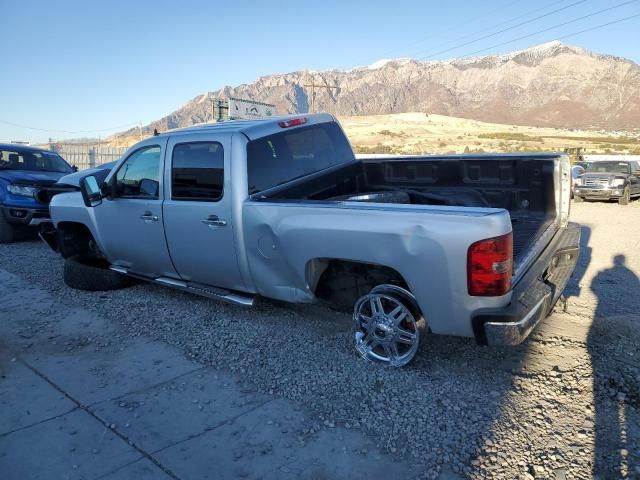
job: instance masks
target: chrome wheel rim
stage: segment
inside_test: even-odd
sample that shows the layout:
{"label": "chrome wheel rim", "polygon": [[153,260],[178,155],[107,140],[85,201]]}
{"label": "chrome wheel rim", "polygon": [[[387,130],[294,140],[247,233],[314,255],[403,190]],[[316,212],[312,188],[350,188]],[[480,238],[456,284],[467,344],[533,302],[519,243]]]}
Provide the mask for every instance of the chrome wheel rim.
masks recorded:
{"label": "chrome wheel rim", "polygon": [[420,333],[416,320],[411,312],[403,302],[393,296],[380,293],[371,293],[362,297],[356,302],[353,318],[355,347],[360,356],[370,361],[386,364],[392,366],[402,366],[411,361],[417,352],[420,341]]}

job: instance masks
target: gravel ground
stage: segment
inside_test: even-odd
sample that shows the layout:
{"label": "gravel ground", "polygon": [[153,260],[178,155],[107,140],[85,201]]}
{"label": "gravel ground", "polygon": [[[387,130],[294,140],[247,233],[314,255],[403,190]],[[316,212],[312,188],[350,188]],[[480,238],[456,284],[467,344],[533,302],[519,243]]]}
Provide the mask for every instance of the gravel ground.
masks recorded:
{"label": "gravel ground", "polygon": [[568,289],[569,312],[555,311],[522,346],[506,349],[477,347],[471,339],[432,337],[417,360],[405,369],[389,369],[366,363],[356,356],[349,340],[350,317],[320,307],[295,305],[288,308],[262,301],[252,309],[243,309],[145,283],[119,292],[90,293],[71,290],[62,283],[62,260],[37,241],[0,246],[0,267],[55,295],[62,310],[79,304],[98,313],[116,328],[113,337],[91,339],[97,349],[116,344],[124,337],[148,336],[181,347],[190,358],[237,374],[265,393],[297,401],[314,419],[305,430],[309,435],[338,426],[363,430],[385,450],[422,469],[424,478],[553,478],[557,479],[614,478],[640,478],[640,335],[638,331],[640,304],[640,251],[637,247],[640,200],[627,207],[603,203],[574,204],[572,218],[583,225],[583,249],[579,267]]}

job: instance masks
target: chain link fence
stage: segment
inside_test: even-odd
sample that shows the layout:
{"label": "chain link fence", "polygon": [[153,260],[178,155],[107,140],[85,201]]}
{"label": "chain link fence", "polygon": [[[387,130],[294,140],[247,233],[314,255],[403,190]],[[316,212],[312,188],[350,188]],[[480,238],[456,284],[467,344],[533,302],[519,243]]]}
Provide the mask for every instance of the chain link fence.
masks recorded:
{"label": "chain link fence", "polygon": [[127,150],[127,147],[115,147],[106,145],[92,144],[50,143],[47,148],[58,153],[69,163],[76,166],[80,170],[91,168],[106,163],[120,159]]}

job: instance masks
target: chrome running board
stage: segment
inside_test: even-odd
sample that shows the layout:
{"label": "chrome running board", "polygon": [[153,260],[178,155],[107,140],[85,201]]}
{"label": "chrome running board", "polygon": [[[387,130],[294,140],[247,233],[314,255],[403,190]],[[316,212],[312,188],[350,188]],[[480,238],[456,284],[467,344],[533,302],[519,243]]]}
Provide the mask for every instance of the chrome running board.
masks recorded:
{"label": "chrome running board", "polygon": [[110,269],[119,273],[156,284],[173,288],[217,300],[221,300],[233,304],[248,307],[253,306],[255,298],[256,297],[219,288],[200,285],[192,285],[184,281],[168,277],[162,277],[152,278],[130,272],[126,268],[119,266],[111,265]]}

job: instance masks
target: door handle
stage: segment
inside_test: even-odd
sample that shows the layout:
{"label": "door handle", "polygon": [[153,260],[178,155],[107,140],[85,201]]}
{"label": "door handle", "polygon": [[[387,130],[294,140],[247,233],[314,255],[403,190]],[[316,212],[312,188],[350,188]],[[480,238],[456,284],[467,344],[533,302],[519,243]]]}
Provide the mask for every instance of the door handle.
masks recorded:
{"label": "door handle", "polygon": [[142,215],[139,218],[146,222],[144,223],[157,222],[158,220],[158,216],[151,213],[152,212],[147,211]]}
{"label": "door handle", "polygon": [[203,221],[201,222],[211,227],[219,227],[226,226],[227,224],[226,220],[219,219],[219,217],[215,215],[211,215],[206,218],[201,220]]}

